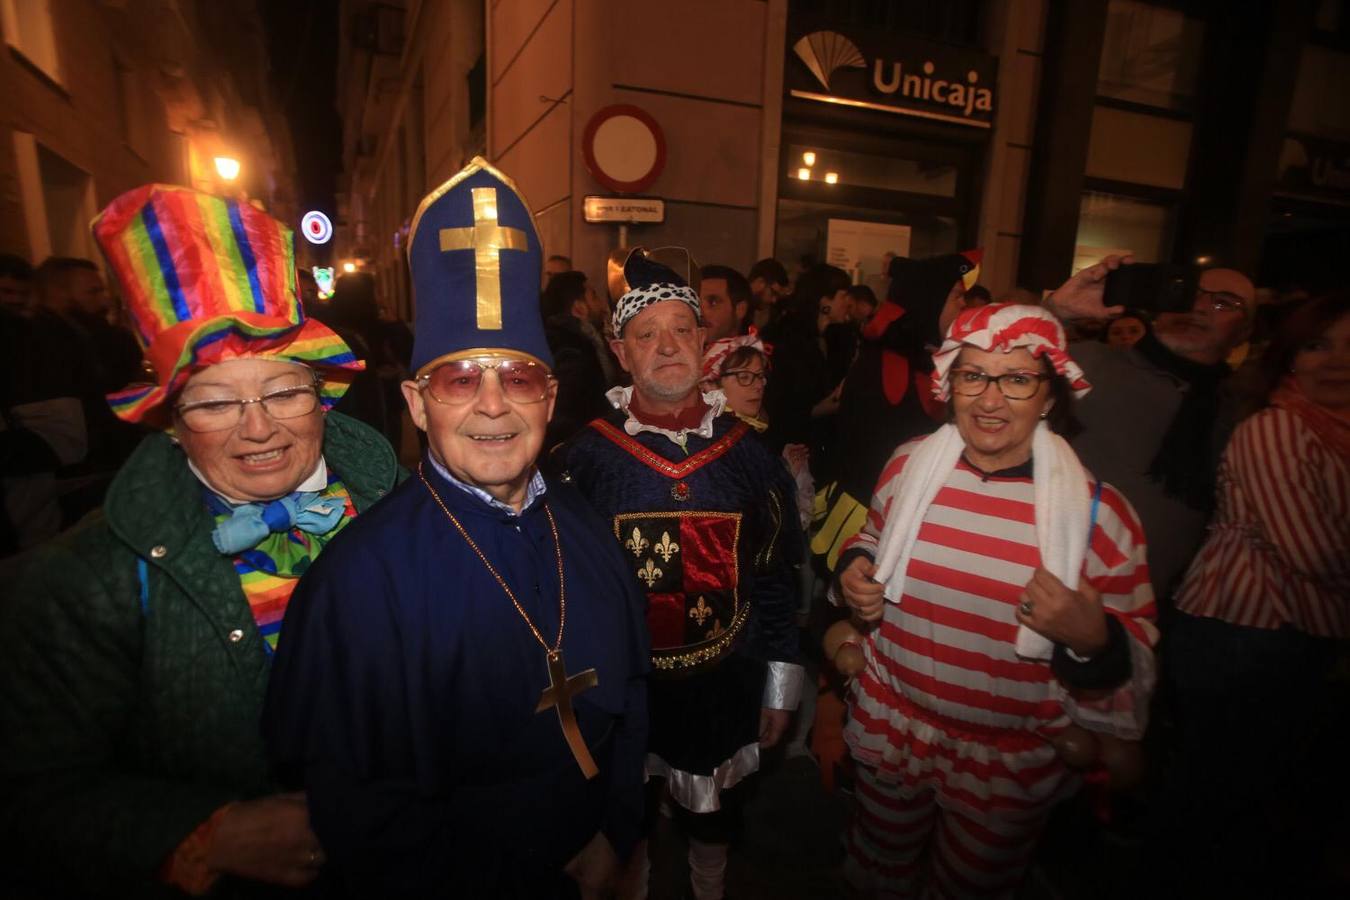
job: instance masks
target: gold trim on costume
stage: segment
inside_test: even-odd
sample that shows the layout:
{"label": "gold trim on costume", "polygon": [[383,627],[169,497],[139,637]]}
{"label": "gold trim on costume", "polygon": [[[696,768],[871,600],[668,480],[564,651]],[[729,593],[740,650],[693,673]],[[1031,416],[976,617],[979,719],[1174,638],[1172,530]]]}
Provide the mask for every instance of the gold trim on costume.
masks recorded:
{"label": "gold trim on costume", "polygon": [[653,651],[652,660],[653,668],[662,671],[671,671],[691,668],[718,660],[728,652],[732,644],[748,620],[749,604],[743,604],[738,609],[729,627],[714,639],[701,645],[695,645],[695,649],[676,648],[672,650]]}
{"label": "gold trim on costume", "polygon": [[529,217],[534,233],[539,234],[532,208],[514,181],[480,156],[475,156],[467,166],[423,198],[416,209],[410,226],[408,243],[409,253],[413,244],[421,218],[427,208],[442,196],[464,180],[481,171],[489,173],[501,181],[519,198]]}
{"label": "gold trim on costume", "polygon": [[529,221],[531,229],[504,228],[497,223],[496,187],[473,188],[474,225],[463,228],[440,229],[438,240],[442,252],[459,249],[473,249],[475,253],[477,325],[480,329],[493,330],[501,328],[500,253],[502,249],[526,250],[529,245],[529,233],[538,234],[537,224],[530,205],[513,180],[477,155],[461,170],[422,199],[412,218],[407,245],[409,262],[421,219],[427,209],[448,192],[476,173],[485,172],[497,179],[520,200]]}
{"label": "gold trim on costume", "polygon": [[[734,512],[686,510],[674,511],[653,511],[616,514],[613,518],[614,535],[631,551],[645,539],[634,525],[628,541],[624,541],[625,523],[635,519],[644,519],[698,517],[708,519],[732,519],[735,523],[731,553],[733,586],[731,591],[734,613],[731,623],[723,630],[714,629],[709,638],[697,643],[651,651],[653,668],[663,671],[685,670],[718,660],[729,650],[748,619],[750,604],[741,602],[739,587],[739,543],[743,514]],[[655,567],[654,559],[649,557],[637,574],[646,583],[648,575],[654,575],[648,586],[653,585],[662,572]],[[653,546],[647,541],[647,547]]]}
{"label": "gold trim on costume", "polygon": [[[638,254],[670,269],[678,275],[683,276],[686,282],[696,294],[700,291],[701,282],[699,265],[687,248],[675,246],[665,246],[654,248],[640,246],[632,248],[621,247],[611,251],[607,259],[606,284],[611,300],[615,303],[631,289],[625,274],[626,264],[634,254]],[[678,253],[683,255],[679,260],[674,258]]]}
{"label": "gold trim on costume", "polygon": [[551,369],[544,361],[533,355],[515,348],[485,347],[479,347],[455,351],[435,358],[421,366],[413,376],[414,380],[422,377],[440,365],[466,358],[491,357],[503,357],[519,359],[537,364],[542,367],[552,376]]}
{"label": "gold trim on costume", "polygon": [[772,561],[773,553],[782,525],[782,505],[776,490],[771,489],[768,494],[770,519],[772,523],[772,532],[768,540],[756,557],[756,564],[761,569],[766,566]]}

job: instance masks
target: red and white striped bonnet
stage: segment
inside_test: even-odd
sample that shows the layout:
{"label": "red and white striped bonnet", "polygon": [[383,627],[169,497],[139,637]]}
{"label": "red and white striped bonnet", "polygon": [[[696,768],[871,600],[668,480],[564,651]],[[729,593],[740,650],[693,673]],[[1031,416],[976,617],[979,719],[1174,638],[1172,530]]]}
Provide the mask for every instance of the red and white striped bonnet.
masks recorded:
{"label": "red and white striped bonnet", "polygon": [[702,376],[704,380],[715,380],[719,375],[723,361],[734,352],[744,347],[751,347],[765,356],[766,360],[772,354],[772,347],[765,344],[759,336],[756,327],[751,324],[748,334],[720,339],[709,344],[704,354],[702,368]]}
{"label": "red and white striped bonnet", "polygon": [[953,322],[941,347],[934,355],[934,394],[943,401],[949,397],[948,373],[963,346],[971,346],[987,351],[999,350],[1005,352],[1018,348],[1028,349],[1036,358],[1044,357],[1049,360],[1055,372],[1067,379],[1075,397],[1082,397],[1091,387],[1079,366],[1068,356],[1064,329],[1056,317],[1039,306],[1012,304],[992,304],[965,310]]}

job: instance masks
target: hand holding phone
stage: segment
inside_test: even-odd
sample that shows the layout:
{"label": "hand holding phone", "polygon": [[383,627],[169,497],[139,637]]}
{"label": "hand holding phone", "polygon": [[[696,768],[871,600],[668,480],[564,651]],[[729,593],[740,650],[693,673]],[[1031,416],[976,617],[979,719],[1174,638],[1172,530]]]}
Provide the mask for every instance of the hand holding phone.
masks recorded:
{"label": "hand holding phone", "polygon": [[1104,292],[1106,280],[1111,273],[1131,266],[1133,259],[1128,254],[1121,256],[1107,256],[1097,263],[1078,271],[1043,301],[1045,308],[1061,319],[1067,321],[1082,319],[1103,319],[1118,315],[1125,310],[1123,306],[1110,307],[1104,301]]}

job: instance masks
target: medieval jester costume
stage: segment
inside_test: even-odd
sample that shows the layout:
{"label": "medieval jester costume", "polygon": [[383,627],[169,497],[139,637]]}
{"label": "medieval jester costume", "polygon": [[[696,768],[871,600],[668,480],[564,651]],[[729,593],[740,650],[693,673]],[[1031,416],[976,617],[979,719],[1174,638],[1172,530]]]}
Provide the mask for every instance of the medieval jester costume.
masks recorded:
{"label": "medieval jester costume", "polygon": [[[725,410],[721,392],[698,393],[701,353],[692,327],[698,310],[697,296],[674,271],[635,252],[624,268],[628,288],[615,310],[615,334],[648,328],[649,307],[669,307],[689,321],[677,337],[693,355],[682,412],[672,416],[651,411],[642,373],[634,372],[634,387],[613,389],[608,396],[616,408],[562,446],[554,456],[561,471],[603,515],[611,530],[611,539],[646,592],[652,648],[651,735],[647,759],[647,774],[664,780],[669,799],[691,814],[690,833],[713,847],[724,866],[726,845],[736,816],[711,816],[724,806],[724,794],[759,767],[762,710],[789,711],[798,706],[803,669],[798,663],[795,572],[802,542],[795,501],[795,486],[784,464],[767,451],[748,425]],[[707,895],[720,895],[720,871],[709,875]],[[698,862],[692,849],[696,896],[701,894]]]}

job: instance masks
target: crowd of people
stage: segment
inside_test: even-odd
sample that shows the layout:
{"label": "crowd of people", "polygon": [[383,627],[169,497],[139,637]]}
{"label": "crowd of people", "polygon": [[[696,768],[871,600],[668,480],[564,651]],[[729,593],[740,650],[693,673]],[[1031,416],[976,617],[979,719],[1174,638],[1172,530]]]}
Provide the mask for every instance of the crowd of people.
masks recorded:
{"label": "crowd of people", "polygon": [[[289,230],[250,204],[156,184],[117,197],[92,224],[120,303],[90,260],[1,258],[5,589],[0,621],[0,843],[19,896],[648,897],[722,898],[754,779],[792,732],[811,729],[823,787],[848,799],[841,877],[853,897],[1012,897],[1020,888],[1058,804],[1090,790],[1139,848],[1137,871],[1119,874],[1148,896],[1334,896],[1350,883],[1337,849],[1350,834],[1339,749],[1350,732],[1350,294],[1341,289],[1261,314],[1251,277],[1228,267],[1199,271],[1189,308],[1107,307],[1107,284],[1132,259],[1109,256],[1049,290],[995,298],[980,283],[980,250],[889,262],[879,293],[832,266],[701,264],[680,248],[620,248],[597,286],[565,256],[545,256],[529,210],[506,175],[477,159],[415,210],[408,240],[414,328],[382,319],[370,276],[345,277],[327,304],[296,269]],[[650,860],[671,828],[687,842],[688,884],[656,885]],[[494,203],[510,253],[470,227],[482,202]],[[398,460],[410,426],[423,450],[408,470]],[[804,692],[819,693],[809,722],[798,722]]]}

